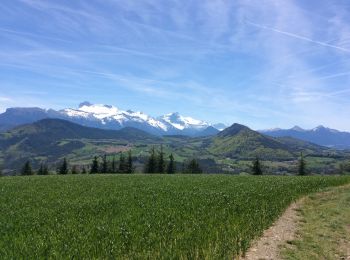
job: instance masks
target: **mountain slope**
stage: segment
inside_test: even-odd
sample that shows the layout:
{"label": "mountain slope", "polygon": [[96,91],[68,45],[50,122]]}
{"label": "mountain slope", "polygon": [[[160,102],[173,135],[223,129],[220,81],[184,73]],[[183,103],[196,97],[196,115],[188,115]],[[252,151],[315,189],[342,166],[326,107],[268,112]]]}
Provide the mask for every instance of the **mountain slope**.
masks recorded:
{"label": "mountain slope", "polygon": [[[59,161],[64,157],[75,164],[89,166],[92,156],[107,154],[113,157],[122,151],[131,150],[140,171],[145,157],[154,146],[157,150],[162,144],[164,151],[168,156],[171,152],[179,164],[191,158],[197,158],[206,171],[219,172],[222,167],[229,171],[238,172],[243,170],[248,172],[252,157],[259,156],[262,160],[271,162],[276,167],[268,169],[271,173],[280,171],[281,167],[287,171],[288,167],[294,167],[293,163],[303,151],[306,156],[315,156],[328,163],[331,158],[336,158],[340,154],[325,147],[288,137],[280,138],[269,137],[254,131],[247,127],[239,124],[235,124],[214,135],[202,137],[193,137],[177,135],[172,135],[161,137],[154,136],[138,129],[126,127],[120,130],[107,130],[82,126],[71,122],[59,119],[45,119],[34,123],[17,127],[4,133],[0,134],[0,164],[3,168],[8,170],[20,168],[26,160],[30,159],[35,169],[42,162],[47,162],[53,170]],[[332,159],[333,166],[338,163]],[[216,131],[208,127],[210,131]]]}
{"label": "mountain slope", "polygon": [[292,137],[314,143],[319,145],[341,149],[350,149],[350,133],[327,128],[323,126],[319,126],[313,129],[307,130],[301,128],[297,126],[290,129],[283,129],[261,130],[260,132],[267,135],[275,137]]}
{"label": "mountain slope", "polygon": [[112,143],[114,141],[125,144],[141,141],[156,142],[159,138],[137,129],[133,128],[125,128],[121,130],[106,130],[87,127],[59,119],[44,119],[34,123],[21,126],[4,133],[0,134],[0,150],[3,155],[3,159],[7,167],[12,167],[17,168],[26,158],[35,161],[35,158],[46,158],[47,161],[55,161],[62,156],[66,156],[78,149],[84,148],[87,144],[86,140],[92,140],[102,142]]}
{"label": "mountain slope", "polygon": [[303,141],[290,139],[286,140],[277,138],[269,137],[252,130],[244,125],[234,124],[233,125],[225,129],[212,138],[212,142],[208,148],[210,152],[231,158],[252,158],[256,156],[266,160],[282,160],[295,159],[300,151],[305,151],[309,153],[321,153],[326,149],[319,146],[307,143]]}
{"label": "mountain slope", "polygon": [[4,131],[20,125],[31,123],[43,119],[50,117],[59,117],[60,115],[56,111],[52,110],[47,110],[35,107],[31,108],[8,108],[4,113],[0,114],[0,131]]}

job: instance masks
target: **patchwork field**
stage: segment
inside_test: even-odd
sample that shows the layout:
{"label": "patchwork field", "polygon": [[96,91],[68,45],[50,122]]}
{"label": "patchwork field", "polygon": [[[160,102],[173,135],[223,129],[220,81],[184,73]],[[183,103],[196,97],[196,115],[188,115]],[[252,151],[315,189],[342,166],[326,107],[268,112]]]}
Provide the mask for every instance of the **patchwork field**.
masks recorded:
{"label": "patchwork field", "polygon": [[60,176],[0,177],[0,255],[2,259],[17,258],[90,258],[213,258],[231,258],[246,251],[252,240],[261,234],[283,211],[292,201],[304,195],[319,191],[326,187],[342,185],[350,182],[350,177],[288,177],[266,176],[192,175],[70,175]]}

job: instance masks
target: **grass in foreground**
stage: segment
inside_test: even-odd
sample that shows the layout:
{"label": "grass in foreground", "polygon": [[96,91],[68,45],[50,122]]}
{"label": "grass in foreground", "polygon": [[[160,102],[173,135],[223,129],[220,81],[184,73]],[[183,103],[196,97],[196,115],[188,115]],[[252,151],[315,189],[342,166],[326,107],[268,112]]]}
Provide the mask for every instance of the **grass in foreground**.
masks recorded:
{"label": "grass in foreground", "polygon": [[350,186],[348,185],[345,187],[333,188],[328,191],[310,196],[305,200],[301,209],[302,221],[298,239],[290,242],[293,245],[282,250],[282,254],[285,259],[335,259],[348,259],[350,256]]}
{"label": "grass in foreground", "polygon": [[0,258],[153,258],[169,258],[173,259],[184,258],[231,258],[247,250],[251,241],[262,233],[283,211],[292,201],[306,194],[318,191],[324,187],[340,185],[350,182],[350,177],[279,177],[269,176],[255,177],[251,176],[241,177],[222,175],[175,175],[171,176],[153,175],[93,175],[72,176],[41,176],[0,178]]}

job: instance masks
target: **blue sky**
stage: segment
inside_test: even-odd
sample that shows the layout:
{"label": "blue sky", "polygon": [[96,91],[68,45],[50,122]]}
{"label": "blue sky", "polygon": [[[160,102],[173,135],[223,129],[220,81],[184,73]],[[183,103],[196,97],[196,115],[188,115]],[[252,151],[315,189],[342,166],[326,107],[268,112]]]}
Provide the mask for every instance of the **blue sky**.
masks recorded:
{"label": "blue sky", "polygon": [[16,106],[36,106],[50,108],[76,107],[81,101],[114,105],[122,109],[140,110],[154,116],[176,111],[186,115],[212,122],[243,123],[255,129],[298,125],[308,128],[321,124],[344,130],[350,130],[350,2],[346,0],[230,0],[87,0],[83,1],[59,0],[1,0],[0,8],[0,111]]}

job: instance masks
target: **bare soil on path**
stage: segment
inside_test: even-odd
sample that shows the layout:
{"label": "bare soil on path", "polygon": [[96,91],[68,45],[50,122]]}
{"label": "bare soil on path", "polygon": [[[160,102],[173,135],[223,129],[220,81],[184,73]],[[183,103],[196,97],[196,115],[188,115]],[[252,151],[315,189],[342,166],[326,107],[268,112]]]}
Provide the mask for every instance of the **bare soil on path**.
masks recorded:
{"label": "bare soil on path", "polygon": [[255,241],[247,252],[245,256],[239,259],[244,260],[280,259],[279,252],[280,246],[285,244],[289,241],[294,240],[298,224],[301,218],[300,214],[298,214],[298,211],[302,205],[303,199],[300,200],[291,204],[283,214],[269,229],[265,230],[262,237]]}
{"label": "bare soil on path", "polygon": [[255,241],[247,252],[245,256],[240,258],[240,260],[249,260],[292,259],[339,259],[350,260],[350,184],[345,186],[330,188],[323,192],[309,195],[290,205],[280,218],[268,229],[262,234],[264,235]]}

